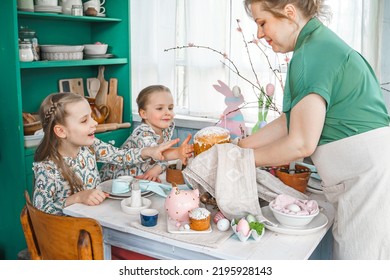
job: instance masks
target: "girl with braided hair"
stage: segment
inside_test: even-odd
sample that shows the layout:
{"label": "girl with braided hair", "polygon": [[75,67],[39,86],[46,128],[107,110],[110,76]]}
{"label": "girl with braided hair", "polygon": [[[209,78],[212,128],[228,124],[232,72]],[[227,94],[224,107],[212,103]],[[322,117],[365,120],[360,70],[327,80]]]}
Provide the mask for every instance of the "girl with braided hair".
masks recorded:
{"label": "girl with braided hair", "polygon": [[47,96],[41,105],[39,114],[42,121],[44,136],[35,153],[33,167],[35,178],[35,184],[33,196],[33,203],[35,207],[47,213],[63,215],[62,208],[75,203],[82,203],[88,205],[98,205],[108,196],[96,187],[101,181],[97,166],[97,161],[121,165],[132,165],[154,160],[169,160],[176,159],[178,148],[182,156],[190,156],[193,150],[192,145],[184,143],[173,152],[170,148],[181,140],[179,139],[172,140],[153,147],[118,149],[96,138],[94,134],[98,123],[91,116],[91,107],[85,98],[79,95],[71,93],[56,93]]}
{"label": "girl with braided hair", "polygon": [[240,141],[238,146],[254,149],[255,161],[256,166],[277,166],[310,156],[313,161],[322,180],[323,191],[326,197],[335,207],[335,218],[332,230],[334,239],[333,254],[334,259],[390,259],[390,190],[390,128],[389,124],[390,118],[385,105],[379,83],[372,68],[363,57],[349,46],[318,19],[327,14],[322,0],[244,0],[244,6],[257,25],[257,37],[266,41],[274,51],[282,53],[294,52],[288,67],[283,100],[283,114],[251,136]]}

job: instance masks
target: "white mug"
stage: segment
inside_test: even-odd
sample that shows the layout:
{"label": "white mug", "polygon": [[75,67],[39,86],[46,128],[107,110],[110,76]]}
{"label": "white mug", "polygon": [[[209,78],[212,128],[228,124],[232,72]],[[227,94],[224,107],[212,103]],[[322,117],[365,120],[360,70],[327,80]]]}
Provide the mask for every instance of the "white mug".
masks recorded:
{"label": "white mug", "polygon": [[92,2],[96,2],[96,4],[102,6],[104,3],[105,5],[105,0],[89,0]]}
{"label": "white mug", "polygon": [[88,1],[83,4],[84,12],[88,9],[88,8],[93,7],[98,13],[103,14],[105,13],[105,8],[99,5],[99,3],[91,0],[92,1]]}

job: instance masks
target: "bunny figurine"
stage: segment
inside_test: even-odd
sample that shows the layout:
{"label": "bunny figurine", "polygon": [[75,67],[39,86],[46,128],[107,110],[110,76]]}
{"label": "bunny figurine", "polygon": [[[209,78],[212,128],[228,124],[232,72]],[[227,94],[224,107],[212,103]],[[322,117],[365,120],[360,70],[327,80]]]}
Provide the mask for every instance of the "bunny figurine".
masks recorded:
{"label": "bunny figurine", "polygon": [[226,84],[219,80],[218,81],[219,85],[213,85],[214,88],[225,96],[225,103],[227,106],[225,109],[221,118],[221,122],[217,125],[227,129],[230,131],[232,139],[237,138],[242,138],[246,136],[246,129],[245,125],[244,118],[241,112],[238,108],[244,101],[243,97],[238,86],[233,87],[232,91]]}

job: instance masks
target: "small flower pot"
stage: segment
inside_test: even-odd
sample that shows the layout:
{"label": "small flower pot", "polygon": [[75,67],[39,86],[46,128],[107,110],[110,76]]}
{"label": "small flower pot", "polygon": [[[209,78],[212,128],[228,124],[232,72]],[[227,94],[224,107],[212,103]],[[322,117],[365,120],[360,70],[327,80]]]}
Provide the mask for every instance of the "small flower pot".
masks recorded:
{"label": "small flower pot", "polygon": [[[176,169],[176,165],[174,164],[170,165],[169,165],[166,171],[166,181],[170,183],[183,184],[185,184],[184,178],[181,170]],[[184,166],[183,167],[184,169]]]}
{"label": "small flower pot", "polygon": [[289,166],[287,165],[279,166],[276,170],[275,175],[285,184],[303,193],[306,191],[307,185],[311,174],[311,170],[308,168],[304,166],[297,164],[295,166],[295,173],[293,174],[289,174]]}

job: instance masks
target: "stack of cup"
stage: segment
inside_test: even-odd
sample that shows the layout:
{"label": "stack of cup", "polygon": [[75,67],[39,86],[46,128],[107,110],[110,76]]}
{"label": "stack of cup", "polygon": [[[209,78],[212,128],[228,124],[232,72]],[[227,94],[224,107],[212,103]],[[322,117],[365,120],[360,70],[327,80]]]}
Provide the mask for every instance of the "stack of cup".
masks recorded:
{"label": "stack of cup", "polygon": [[102,6],[105,2],[105,0],[89,0],[83,4],[83,8],[85,15],[90,16],[100,16],[104,17],[105,15],[105,8]]}

